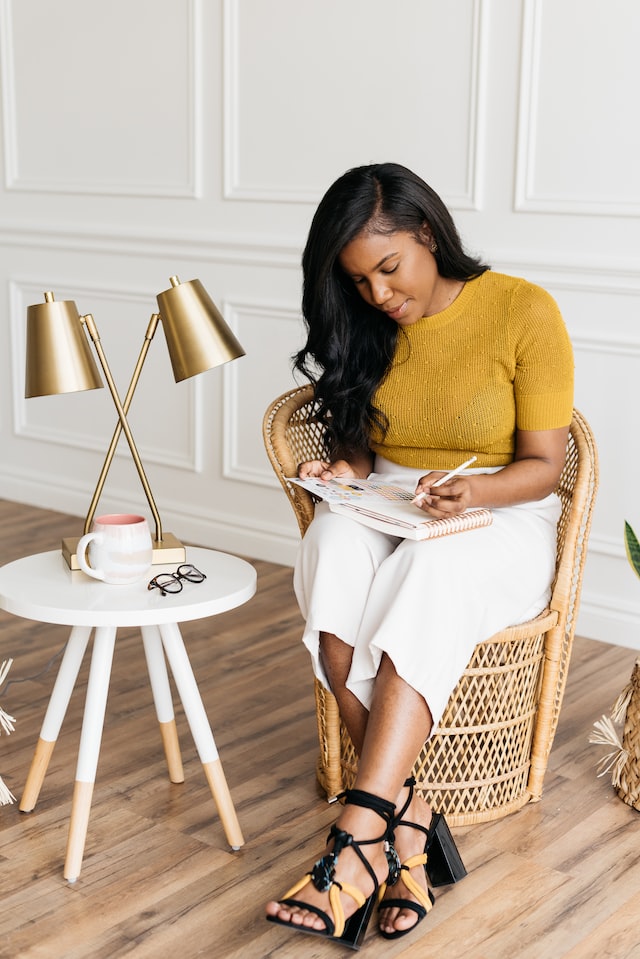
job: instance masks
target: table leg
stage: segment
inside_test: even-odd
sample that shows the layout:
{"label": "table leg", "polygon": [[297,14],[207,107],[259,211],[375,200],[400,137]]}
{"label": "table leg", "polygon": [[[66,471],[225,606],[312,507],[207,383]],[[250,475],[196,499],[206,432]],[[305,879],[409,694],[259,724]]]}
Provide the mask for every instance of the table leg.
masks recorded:
{"label": "table leg", "polygon": [[80,874],[101,741],[116,634],[116,627],[97,627],[95,631],[92,656],[80,742],[64,872],[64,878],[73,883]]}
{"label": "table leg", "polygon": [[35,807],[61,727],[80,668],[91,632],[91,627],[75,626],[71,631],[47,709],[34,755],[25,785],[19,808],[23,812],[31,812]]}
{"label": "table leg", "polygon": [[194,740],[201,761],[228,841],[233,849],[239,849],[244,843],[244,839],[218,754],[214,739],[181,635],[177,624],[165,624],[159,626],[164,647]]}
{"label": "table leg", "polygon": [[184,783],[184,774],[169,682],[161,637],[157,626],[142,626],[141,630],[148,671],[169,772],[170,781],[174,783]]}

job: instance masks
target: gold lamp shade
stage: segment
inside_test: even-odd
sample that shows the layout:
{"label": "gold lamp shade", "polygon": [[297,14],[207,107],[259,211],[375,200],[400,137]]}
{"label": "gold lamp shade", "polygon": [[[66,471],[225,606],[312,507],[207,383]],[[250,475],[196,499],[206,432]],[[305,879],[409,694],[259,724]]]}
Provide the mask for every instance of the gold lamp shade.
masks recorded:
{"label": "gold lamp shade", "polygon": [[170,278],[171,288],[157,295],[157,300],[173,369],[174,379],[178,382],[242,356],[246,353],[198,279],[182,283],[175,276]]}
{"label": "gold lamp shade", "polygon": [[53,293],[46,292],[45,302],[27,307],[27,318],[26,379],[25,394],[26,398],[101,388],[103,385],[88,342],[83,330],[81,320],[74,302],[66,301],[55,302]]}

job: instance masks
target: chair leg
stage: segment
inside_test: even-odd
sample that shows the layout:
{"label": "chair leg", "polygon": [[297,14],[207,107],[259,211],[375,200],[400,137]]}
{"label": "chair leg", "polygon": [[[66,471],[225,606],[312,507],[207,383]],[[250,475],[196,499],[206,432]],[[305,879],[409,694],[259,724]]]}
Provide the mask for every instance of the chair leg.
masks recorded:
{"label": "chair leg", "polygon": [[229,844],[234,850],[244,845],[244,839],[222,768],[215,742],[182,638],[177,624],[166,624],[159,627],[164,647],[194,740],[201,761]]}
{"label": "chair leg", "polygon": [[47,709],[34,755],[25,784],[19,807],[21,812],[31,812],[35,808],[54,748],[62,725],[85,652],[91,632],[91,627],[77,626],[72,628]]}
{"label": "chair leg", "polygon": [[184,783],[184,773],[166,664],[161,637],[157,626],[142,626],[141,629],[147,666],[168,769],[170,781],[174,783]]}

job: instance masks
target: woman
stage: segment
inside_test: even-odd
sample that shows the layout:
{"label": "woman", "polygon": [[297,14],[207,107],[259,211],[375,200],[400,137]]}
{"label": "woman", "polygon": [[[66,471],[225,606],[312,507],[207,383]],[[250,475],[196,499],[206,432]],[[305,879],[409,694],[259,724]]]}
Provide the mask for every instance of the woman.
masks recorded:
{"label": "woman", "polygon": [[[494,519],[490,526],[423,542],[395,538],[333,513],[320,503],[301,545],[293,581],[306,624],[304,636],[317,677],[333,692],[359,757],[358,776],[330,835],[325,853],[303,880],[279,901],[267,904],[267,918],[307,932],[359,945],[379,886],[379,932],[391,939],[413,930],[433,905],[426,881],[438,848],[430,811],[407,777],[423,744],[433,730],[476,645],[506,626],[532,618],[546,606],[554,573],[556,525],[561,506],[554,492],[563,466],[573,405],[573,362],[570,342],[556,303],[545,291],[523,280],[496,273],[464,251],[453,220],[440,198],[414,173],[393,163],[349,170],[330,187],[315,213],[303,257],[303,313],[309,336],[294,365],[314,383],[319,418],[326,426],[326,460],[300,464],[300,477],[367,477],[373,473],[416,490],[416,507],[431,517],[449,517],[472,507],[491,507]],[[474,455],[477,465],[435,488],[435,481]]]}

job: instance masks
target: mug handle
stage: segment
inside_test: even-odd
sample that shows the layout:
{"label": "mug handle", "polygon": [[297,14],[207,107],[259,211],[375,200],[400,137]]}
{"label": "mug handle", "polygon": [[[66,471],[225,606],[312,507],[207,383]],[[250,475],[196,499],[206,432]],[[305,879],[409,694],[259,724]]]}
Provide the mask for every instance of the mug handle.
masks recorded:
{"label": "mug handle", "polygon": [[101,541],[103,537],[102,533],[92,531],[82,536],[77,544],[76,553],[78,564],[81,570],[88,575],[94,578],[101,580],[105,580],[105,574],[103,570],[99,569],[94,569],[89,565],[86,554],[89,544],[92,540]]}

